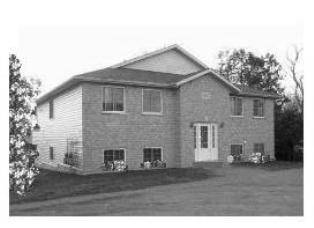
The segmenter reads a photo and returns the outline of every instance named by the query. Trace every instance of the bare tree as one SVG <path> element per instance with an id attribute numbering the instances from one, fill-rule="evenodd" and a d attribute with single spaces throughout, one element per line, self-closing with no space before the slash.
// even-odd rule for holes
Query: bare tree
<path id="1" fill-rule="evenodd" d="M 303 48 L 298 48 L 295 44 L 293 47 L 293 53 L 289 55 L 287 52 L 288 69 L 288 73 L 293 80 L 295 85 L 294 96 L 296 103 L 301 114 L 303 115 L 304 95 L 304 87 L 303 82 L 304 76 L 303 72 L 298 71 L 298 66 L 300 65 L 301 57 L 303 50 Z"/>

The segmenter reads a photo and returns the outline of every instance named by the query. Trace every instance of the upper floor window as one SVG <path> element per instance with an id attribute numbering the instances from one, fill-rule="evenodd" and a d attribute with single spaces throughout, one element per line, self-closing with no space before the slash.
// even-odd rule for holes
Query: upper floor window
<path id="1" fill-rule="evenodd" d="M 54 102 L 55 101 L 51 100 L 49 102 L 49 119 L 52 119 L 54 116 Z"/>
<path id="2" fill-rule="evenodd" d="M 162 113 L 162 101 L 161 92 L 160 90 L 150 89 L 143 89 L 143 93 L 142 91 L 143 96 L 142 101 L 143 101 L 143 105 L 142 109 L 143 113 Z"/>
<path id="3" fill-rule="evenodd" d="M 264 103 L 263 99 L 255 99 L 253 102 L 253 116 L 256 117 L 264 117 Z"/>
<path id="4" fill-rule="evenodd" d="M 103 90 L 103 111 L 106 112 L 123 112 L 125 107 L 124 106 L 124 88 L 118 87 L 104 87 Z"/>
<path id="5" fill-rule="evenodd" d="M 242 116 L 243 114 L 242 102 L 242 98 L 236 97 L 232 97 L 230 98 L 231 102 L 231 110 L 232 116 Z"/>

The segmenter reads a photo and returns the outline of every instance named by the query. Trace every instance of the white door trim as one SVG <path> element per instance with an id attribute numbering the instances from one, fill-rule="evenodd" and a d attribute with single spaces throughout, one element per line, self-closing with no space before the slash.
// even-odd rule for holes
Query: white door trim
<path id="1" fill-rule="evenodd" d="M 218 160 L 218 124 L 214 123 L 197 123 L 193 125 L 194 135 L 194 144 L 195 162 L 208 161 L 214 161 Z M 204 130 L 203 133 L 203 139 L 202 136 L 202 129 Z M 205 133 L 205 137 L 204 139 L 204 135 Z M 201 128 L 204 127 L 206 128 Z"/>

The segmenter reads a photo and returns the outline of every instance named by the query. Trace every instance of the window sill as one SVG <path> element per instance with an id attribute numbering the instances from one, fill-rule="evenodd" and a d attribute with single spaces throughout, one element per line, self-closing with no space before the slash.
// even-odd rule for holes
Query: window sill
<path id="1" fill-rule="evenodd" d="M 242 115 L 240 116 L 232 115 L 229 117 L 234 118 L 244 118 L 244 116 Z"/>
<path id="2" fill-rule="evenodd" d="M 150 112 L 143 112 L 140 114 L 145 115 L 149 115 L 162 116 L 163 114 L 164 113 Z"/>
<path id="3" fill-rule="evenodd" d="M 262 116 L 264 117 L 253 116 L 253 119 L 264 119 L 266 117 Z"/>
<path id="4" fill-rule="evenodd" d="M 128 114 L 124 111 L 103 111 L 100 113 L 105 114 Z"/>

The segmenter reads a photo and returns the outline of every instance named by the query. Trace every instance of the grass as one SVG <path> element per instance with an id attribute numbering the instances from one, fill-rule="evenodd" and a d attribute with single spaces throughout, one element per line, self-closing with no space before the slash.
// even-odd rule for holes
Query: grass
<path id="1" fill-rule="evenodd" d="M 46 170 L 42 169 L 39 175 L 35 181 L 30 192 L 26 196 L 22 197 L 13 192 L 10 192 L 10 204 L 16 204 L 26 202 L 42 201 L 44 200 L 53 199 L 70 196 L 86 195 L 90 194 L 99 193 L 117 192 L 121 191 L 142 189 L 153 186 L 165 185 L 203 180 L 214 175 L 203 169 L 197 168 L 185 168 L 183 169 L 165 169 L 141 171 L 130 171 L 126 173 L 114 173 L 98 174 L 85 176 L 81 176 L 73 174 L 69 174 Z"/>
<path id="2" fill-rule="evenodd" d="M 262 164 L 257 164 L 249 162 L 245 162 L 233 163 L 232 166 L 235 167 L 243 167 L 254 168 L 258 168 L 271 171 L 275 171 L 291 169 L 298 169 L 303 168 L 303 162 L 298 162 L 280 161 L 272 161 L 274 162 L 270 162 Z"/>
<path id="3" fill-rule="evenodd" d="M 65 215 L 69 216 L 78 215 L 105 216 L 103 215 L 169 216 L 187 215 L 224 216 L 303 216 L 303 172 L 302 163 L 280 162 L 270 162 L 272 163 L 258 165 L 252 164 L 236 164 L 228 166 L 205 169 L 174 169 L 133 172 L 124 175 L 114 174 L 105 175 L 79 176 L 43 171 L 32 191 L 22 202 L 29 200 L 40 200 L 71 195 L 81 195 L 99 192 L 113 192 L 107 194 L 95 196 L 92 194 L 85 197 L 73 197 L 68 200 L 61 199 L 57 200 L 37 202 L 29 204 L 17 203 L 10 205 L 10 215 L 39 215 L 43 216 L 52 215 Z M 138 191 L 125 191 L 123 190 L 138 189 Z"/>

